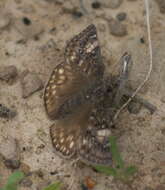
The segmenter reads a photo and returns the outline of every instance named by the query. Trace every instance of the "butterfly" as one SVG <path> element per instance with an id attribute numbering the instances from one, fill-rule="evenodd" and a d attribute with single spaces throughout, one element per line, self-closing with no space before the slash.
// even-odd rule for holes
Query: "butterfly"
<path id="1" fill-rule="evenodd" d="M 107 141 L 108 136 L 110 132 L 108 129 L 103 128 L 101 122 L 97 121 L 98 115 L 94 110 L 96 110 L 102 97 L 103 97 L 104 91 L 103 79 L 105 67 L 102 61 L 100 48 L 97 36 L 96 27 L 92 24 L 91 24 L 79 34 L 72 38 L 67 44 L 65 49 L 63 61 L 56 66 L 51 74 L 48 82 L 46 85 L 44 93 L 44 103 L 46 112 L 49 118 L 58 121 L 50 127 L 50 134 L 52 141 L 52 143 L 57 153 L 58 153 L 65 158 L 71 158 L 76 155 L 86 162 L 94 164 L 111 164 L 111 155 Z"/>

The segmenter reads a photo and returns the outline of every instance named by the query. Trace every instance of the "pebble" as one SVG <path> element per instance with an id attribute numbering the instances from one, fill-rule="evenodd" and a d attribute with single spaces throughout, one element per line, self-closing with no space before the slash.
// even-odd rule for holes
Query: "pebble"
<path id="1" fill-rule="evenodd" d="M 147 186 L 143 189 L 146 190 L 153 190 L 151 187 Z"/>
<path id="2" fill-rule="evenodd" d="M 164 95 L 161 99 L 161 102 L 165 103 L 165 97 Z"/>
<path id="3" fill-rule="evenodd" d="M 2 30 L 9 26 L 9 25 L 11 21 L 11 19 L 9 15 L 6 15 L 2 13 L 0 16 L 0 30 Z"/>
<path id="4" fill-rule="evenodd" d="M 1 104 L 0 105 L 0 117 L 10 119 L 14 118 L 17 114 L 18 113 L 14 110 L 12 110 L 6 107 L 5 105 Z"/>
<path id="5" fill-rule="evenodd" d="M 112 9 L 116 9 L 119 8 L 123 1 L 124 0 L 103 0 L 102 2 L 104 7 L 108 7 Z"/>
<path id="6" fill-rule="evenodd" d="M 165 190 L 165 185 L 159 185 L 154 189 L 157 190 Z"/>
<path id="7" fill-rule="evenodd" d="M 125 25 L 124 25 L 120 22 L 117 20 L 113 19 L 111 20 L 110 20 L 109 24 L 110 32 L 112 35 L 120 37 L 125 36 L 127 33 L 127 29 Z"/>
<path id="8" fill-rule="evenodd" d="M 119 21 L 124 21 L 126 19 L 127 15 L 125 12 L 120 12 L 122 13 L 118 13 L 116 17 Z"/>
<path id="9" fill-rule="evenodd" d="M 10 137 L 6 138 L 8 139 L 3 139 L 1 143 L 0 141 L 0 153 L 4 158 L 4 162 L 6 166 L 7 167 L 12 169 L 16 169 L 19 168 L 20 164 L 20 154 L 18 142 L 14 138 L 10 136 Z"/>
<path id="10" fill-rule="evenodd" d="M 25 187 L 31 187 L 33 183 L 32 180 L 27 177 L 25 178 L 21 181 L 21 185 Z"/>
<path id="11" fill-rule="evenodd" d="M 164 14 L 165 12 L 165 0 L 156 0 L 156 1 L 158 4 L 160 11 L 160 12 Z"/>
<path id="12" fill-rule="evenodd" d="M 10 83 L 11 84 L 14 82 L 17 76 L 18 72 L 17 73 L 17 68 L 15 66 L 11 65 L 9 66 L 0 67 L 0 79 Z"/>
<path id="13" fill-rule="evenodd" d="M 97 1 L 96 1 L 91 4 L 91 5 L 93 9 L 99 9 L 101 7 L 101 3 Z"/>
<path id="14" fill-rule="evenodd" d="M 26 70 L 21 74 L 20 78 L 22 89 L 22 97 L 25 98 L 29 97 L 31 95 L 35 92 L 42 89 L 43 87 L 43 83 L 40 78 L 39 78 L 37 74 L 31 73 L 27 70 Z"/>
<path id="15" fill-rule="evenodd" d="M 133 114 L 138 114 L 140 112 L 142 105 L 140 103 L 132 101 L 132 103 L 131 101 L 129 105 L 128 106 L 128 111 Z"/>
<path id="16" fill-rule="evenodd" d="M 152 156 L 152 160 L 153 158 L 158 164 L 163 163 L 165 163 L 165 152 L 161 151 L 155 151 L 157 152 L 153 152 Z"/>
<path id="17" fill-rule="evenodd" d="M 38 36 L 44 32 L 44 28 L 42 24 L 38 21 L 32 21 L 30 18 L 26 17 L 21 17 L 19 18 L 14 20 L 14 26 L 17 31 L 26 39 L 34 38 L 37 37 L 35 36 L 40 37 Z"/>
<path id="18" fill-rule="evenodd" d="M 6 167 L 9 168 L 14 169 L 18 169 L 20 166 L 20 160 L 8 159 L 4 161 Z"/>
<path id="19" fill-rule="evenodd" d="M 20 170 L 21 171 L 26 175 L 29 175 L 31 169 L 30 166 L 22 162 L 21 161 Z"/>
<path id="20" fill-rule="evenodd" d="M 2 141 L 0 143 L 0 154 L 2 154 L 5 159 L 11 159 L 19 157 L 18 154 L 18 142 L 13 137 L 9 136 L 9 137 L 6 138 L 8 139 L 2 139 Z"/>

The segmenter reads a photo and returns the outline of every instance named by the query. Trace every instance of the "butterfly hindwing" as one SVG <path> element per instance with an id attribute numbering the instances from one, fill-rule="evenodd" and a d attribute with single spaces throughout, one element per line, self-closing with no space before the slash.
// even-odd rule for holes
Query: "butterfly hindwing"
<path id="1" fill-rule="evenodd" d="M 89 114 L 91 110 L 91 104 L 84 104 L 86 105 L 82 105 L 80 108 L 79 107 L 75 113 L 65 118 L 60 120 L 53 124 L 50 128 L 50 134 L 52 141 L 52 143 L 56 151 L 57 152 L 62 156 L 66 158 L 70 158 L 71 157 L 77 153 L 79 141 L 81 136 L 83 136 L 86 130 Z"/>

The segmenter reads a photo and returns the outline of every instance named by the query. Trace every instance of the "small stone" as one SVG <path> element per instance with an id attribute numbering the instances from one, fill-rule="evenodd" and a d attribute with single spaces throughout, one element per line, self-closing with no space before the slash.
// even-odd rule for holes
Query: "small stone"
<path id="1" fill-rule="evenodd" d="M 140 41 L 143 45 L 145 42 L 144 37 L 141 37 L 140 40 Z"/>
<path id="2" fill-rule="evenodd" d="M 72 14 L 74 18 L 79 18 L 83 16 L 83 13 L 80 11 L 76 9 L 72 11 Z"/>
<path id="3" fill-rule="evenodd" d="M 26 175 L 28 175 L 30 172 L 30 166 L 22 162 L 21 161 L 20 170 L 21 171 Z"/>
<path id="4" fill-rule="evenodd" d="M 84 182 L 86 186 L 87 187 L 89 188 L 87 189 L 93 189 L 96 185 L 96 181 L 92 179 L 92 178 L 88 176 L 88 178 L 87 176 Z"/>
<path id="5" fill-rule="evenodd" d="M 161 184 L 165 184 L 165 176 L 164 173 L 161 177 L 160 175 L 160 182 Z"/>
<path id="6" fill-rule="evenodd" d="M 25 187 L 31 187 L 33 183 L 32 180 L 27 177 L 28 178 L 24 178 L 21 182 L 21 185 Z"/>
<path id="7" fill-rule="evenodd" d="M 165 0 L 156 0 L 156 1 L 158 4 L 160 11 L 160 12 L 164 14 L 165 12 Z"/>
<path id="8" fill-rule="evenodd" d="M 0 79 L 10 83 L 11 85 L 13 83 L 16 77 L 18 72 L 17 73 L 17 68 L 15 66 L 11 65 L 12 66 L 8 66 L 0 67 Z"/>
<path id="9" fill-rule="evenodd" d="M 7 159 L 9 160 L 5 160 L 5 162 L 4 162 L 6 167 L 9 168 L 14 169 L 18 169 L 20 166 L 20 160 L 15 160 Z"/>
<path id="10" fill-rule="evenodd" d="M 110 19 L 109 25 L 110 29 L 110 33 L 115 36 L 121 37 L 126 35 L 127 33 L 127 29 L 125 25 L 121 24 L 118 20 L 112 19 L 111 21 Z"/>
<path id="11" fill-rule="evenodd" d="M 0 153 L 3 157 L 4 159 L 4 163 L 8 168 L 15 169 L 19 168 L 20 164 L 20 154 L 18 142 L 15 140 L 17 139 L 15 139 L 10 136 L 6 139 L 2 139 L 2 142 L 0 142 Z"/>
<path id="12" fill-rule="evenodd" d="M 155 151 L 157 152 L 153 152 L 152 157 L 158 164 L 163 163 L 165 163 L 165 152 L 161 151 Z"/>
<path id="13" fill-rule="evenodd" d="M 49 185 L 52 183 L 48 180 L 46 180 L 41 182 L 37 185 L 37 186 L 36 190 L 39 190 L 44 189 Z"/>
<path id="14" fill-rule="evenodd" d="M 44 176 L 44 174 L 42 170 L 40 169 L 35 172 L 36 173 L 38 177 L 43 178 Z"/>
<path id="15" fill-rule="evenodd" d="M 161 132 L 164 136 L 165 135 L 165 128 L 161 130 Z"/>
<path id="16" fill-rule="evenodd" d="M 165 103 L 165 97 L 164 95 L 161 99 L 161 102 Z"/>
<path id="17" fill-rule="evenodd" d="M 120 12 L 122 13 L 118 13 L 116 17 L 119 21 L 124 21 L 126 19 L 127 15 L 125 12 Z"/>
<path id="18" fill-rule="evenodd" d="M 25 40 L 32 38 L 32 39 L 37 36 L 41 35 L 44 31 L 44 26 L 40 22 L 35 20 L 31 21 L 30 18 L 26 17 L 20 18 L 15 19 L 13 23 L 14 23 L 14 26 L 16 30 L 20 33 Z"/>
<path id="19" fill-rule="evenodd" d="M 157 190 L 165 190 L 165 186 L 163 185 L 159 185 L 154 189 Z"/>
<path id="20" fill-rule="evenodd" d="M 110 9 L 115 9 L 119 8 L 123 1 L 124 0 L 104 0 L 103 3 L 104 6 L 107 7 L 112 8 Z"/>
<path id="21" fill-rule="evenodd" d="M 97 1 L 96 1 L 91 4 L 91 5 L 93 9 L 99 9 L 101 7 L 101 3 Z"/>
<path id="22" fill-rule="evenodd" d="M 6 139 L 2 139 L 0 142 L 0 153 L 5 159 L 6 160 L 19 160 L 20 157 L 19 152 L 19 146 L 17 140 L 10 136 Z"/>
<path id="23" fill-rule="evenodd" d="M 11 19 L 9 15 L 2 14 L 1 16 L 0 14 L 0 30 L 2 30 L 9 26 L 9 25 L 11 21 Z"/>
<path id="24" fill-rule="evenodd" d="M 154 190 L 150 187 L 147 186 L 143 189 L 146 190 Z"/>
<path id="25" fill-rule="evenodd" d="M 132 102 L 129 103 L 128 107 L 128 111 L 133 114 L 138 114 L 140 112 L 142 105 L 140 103 L 132 101 Z"/>
<path id="26" fill-rule="evenodd" d="M 24 16 L 22 20 L 25 25 L 27 25 L 27 26 L 31 24 L 31 20 L 29 18 L 25 17 Z"/>
<path id="27" fill-rule="evenodd" d="M 6 107 L 5 105 L 1 104 L 0 105 L 0 117 L 10 119 L 14 118 L 17 114 L 18 113 L 14 110 L 12 110 Z"/>
<path id="28" fill-rule="evenodd" d="M 22 94 L 23 98 L 26 98 L 33 94 L 35 92 L 42 89 L 43 88 L 43 84 L 41 80 L 37 75 L 38 74 L 31 73 L 27 70 L 22 73 L 20 78 L 21 82 L 22 90 Z"/>

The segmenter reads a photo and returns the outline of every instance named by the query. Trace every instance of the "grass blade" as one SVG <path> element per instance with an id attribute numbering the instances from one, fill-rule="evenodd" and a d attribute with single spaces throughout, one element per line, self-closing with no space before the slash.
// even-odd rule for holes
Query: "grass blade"
<path id="1" fill-rule="evenodd" d="M 17 190 L 17 186 L 20 181 L 24 178 L 24 174 L 22 172 L 18 171 L 15 172 L 9 176 L 7 183 L 4 188 L 4 190 Z"/>
<path id="2" fill-rule="evenodd" d="M 98 165 L 99 166 L 95 166 L 95 169 L 100 172 L 105 173 L 103 174 L 110 175 L 116 177 L 117 175 L 116 169 L 115 169 L 111 167 L 104 166 Z"/>
<path id="3" fill-rule="evenodd" d="M 52 184 L 42 190 L 60 190 L 61 183 L 59 182 Z"/>
<path id="4" fill-rule="evenodd" d="M 114 162 L 119 168 L 120 169 L 124 168 L 124 162 L 121 156 L 117 146 L 116 139 L 114 136 L 112 136 L 109 138 L 110 146 L 111 144 L 110 148 L 112 155 L 113 160 Z"/>
<path id="5" fill-rule="evenodd" d="M 130 176 L 134 175 L 137 171 L 137 168 L 134 166 L 130 166 L 126 168 L 124 172 L 126 176 Z"/>

